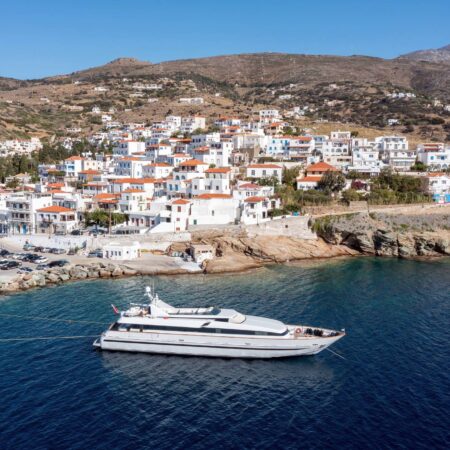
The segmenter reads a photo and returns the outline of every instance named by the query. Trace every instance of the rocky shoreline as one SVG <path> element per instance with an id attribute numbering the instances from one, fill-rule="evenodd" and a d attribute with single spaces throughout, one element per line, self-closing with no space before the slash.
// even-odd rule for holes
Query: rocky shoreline
<path id="1" fill-rule="evenodd" d="M 372 213 L 367 212 L 332 216 L 325 216 L 311 220 L 310 225 L 317 235 L 317 239 L 302 239 L 297 237 L 278 235 L 249 236 L 245 233 L 232 234 L 225 232 L 204 232 L 193 236 L 192 242 L 208 244 L 214 248 L 216 255 L 214 259 L 206 261 L 199 270 L 191 270 L 181 267 L 171 267 L 161 264 L 117 264 L 105 261 L 77 264 L 19 275 L 9 281 L 0 284 L 0 293 L 6 294 L 35 288 L 61 284 L 66 282 L 93 279 L 105 279 L 151 275 L 175 275 L 196 273 L 213 274 L 237 272 L 263 267 L 268 264 L 277 264 L 305 260 L 323 260 L 333 258 L 363 256 L 382 256 L 412 259 L 428 259 L 450 255 L 450 214 L 416 215 L 403 215 Z M 186 242 L 174 244 L 172 250 L 185 251 L 189 244 Z"/>
<path id="2" fill-rule="evenodd" d="M 55 268 L 19 275 L 12 280 L 3 284 L 0 288 L 0 292 L 4 294 L 27 290 L 38 287 L 43 287 L 65 283 L 71 281 L 76 281 L 100 279 L 122 278 L 126 277 L 150 275 L 172 275 L 187 274 L 192 272 L 181 269 L 169 269 L 161 270 L 155 269 L 141 270 L 135 269 L 123 264 L 116 264 L 110 263 L 96 262 L 91 264 L 81 264 L 71 265 L 59 268 Z"/>

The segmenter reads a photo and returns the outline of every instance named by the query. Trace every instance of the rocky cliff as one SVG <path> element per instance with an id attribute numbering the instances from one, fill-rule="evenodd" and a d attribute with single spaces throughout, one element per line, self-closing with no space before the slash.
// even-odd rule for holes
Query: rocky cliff
<path id="1" fill-rule="evenodd" d="M 312 229 L 326 242 L 333 245 L 346 246 L 363 254 L 381 256 L 389 256 L 403 258 L 430 257 L 450 255 L 450 214 L 434 214 L 398 215 L 391 213 L 356 213 L 337 216 L 325 216 L 311 221 Z"/>

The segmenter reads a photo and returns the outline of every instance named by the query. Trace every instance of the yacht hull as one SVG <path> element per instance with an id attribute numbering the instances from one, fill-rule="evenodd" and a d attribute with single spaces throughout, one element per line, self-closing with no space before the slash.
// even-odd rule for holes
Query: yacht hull
<path id="1" fill-rule="evenodd" d="M 130 333 L 110 332 L 106 332 L 94 345 L 102 350 L 151 353 L 156 354 L 165 354 L 230 358 L 259 358 L 263 359 L 268 358 L 291 357 L 317 354 L 341 338 L 343 335 L 328 337 L 303 337 L 276 339 L 255 338 L 251 339 L 245 338 L 222 338 L 206 339 L 202 336 L 181 336 L 156 334 L 152 336 L 142 336 L 150 333 Z"/>

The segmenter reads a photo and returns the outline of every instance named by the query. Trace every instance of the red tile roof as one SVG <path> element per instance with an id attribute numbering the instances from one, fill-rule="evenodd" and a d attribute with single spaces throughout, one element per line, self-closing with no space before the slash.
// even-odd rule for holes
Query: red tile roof
<path id="1" fill-rule="evenodd" d="M 54 205 L 52 206 L 51 206 L 43 208 L 37 210 L 38 212 L 49 213 L 58 213 L 71 212 L 75 212 L 72 209 Z"/>
<path id="2" fill-rule="evenodd" d="M 248 168 L 255 168 L 268 169 L 266 168 L 273 169 L 281 169 L 281 166 L 279 166 L 275 164 L 251 164 L 253 165 L 249 165 Z"/>
<path id="3" fill-rule="evenodd" d="M 193 167 L 201 165 L 208 165 L 208 164 L 196 159 L 191 159 L 186 161 L 185 161 L 180 164 L 180 165 L 184 167 L 184 166 Z"/>
<path id="4" fill-rule="evenodd" d="M 256 203 L 264 201 L 267 198 L 259 196 L 254 196 L 252 197 L 246 198 L 244 201 L 247 203 Z"/>
<path id="5" fill-rule="evenodd" d="M 208 199 L 206 200 L 213 199 L 228 199 L 232 198 L 232 196 L 227 194 L 211 193 L 207 193 L 196 196 L 195 199 Z"/>
<path id="6" fill-rule="evenodd" d="M 227 167 L 220 167 L 216 168 L 211 168 L 206 170 L 206 173 L 227 173 L 231 171 L 231 168 Z"/>
<path id="7" fill-rule="evenodd" d="M 311 165 L 306 168 L 307 173 L 308 172 L 319 172 L 336 171 L 340 171 L 337 168 L 325 162 L 320 162 Z"/>

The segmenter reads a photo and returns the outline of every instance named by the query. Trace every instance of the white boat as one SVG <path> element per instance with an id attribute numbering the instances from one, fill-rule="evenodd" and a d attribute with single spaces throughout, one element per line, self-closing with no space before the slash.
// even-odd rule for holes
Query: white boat
<path id="1" fill-rule="evenodd" d="M 105 350 L 216 357 L 235 358 L 267 358 L 286 357 L 317 354 L 344 336 L 346 332 L 301 325 L 287 325 L 277 320 L 254 316 L 244 315 L 232 309 L 222 309 L 215 307 L 193 308 L 176 308 L 162 301 L 147 286 L 146 291 L 150 302 L 146 304 L 131 304 L 129 309 L 120 312 L 113 306 L 114 310 L 121 315 L 94 343 L 94 347 Z"/>

